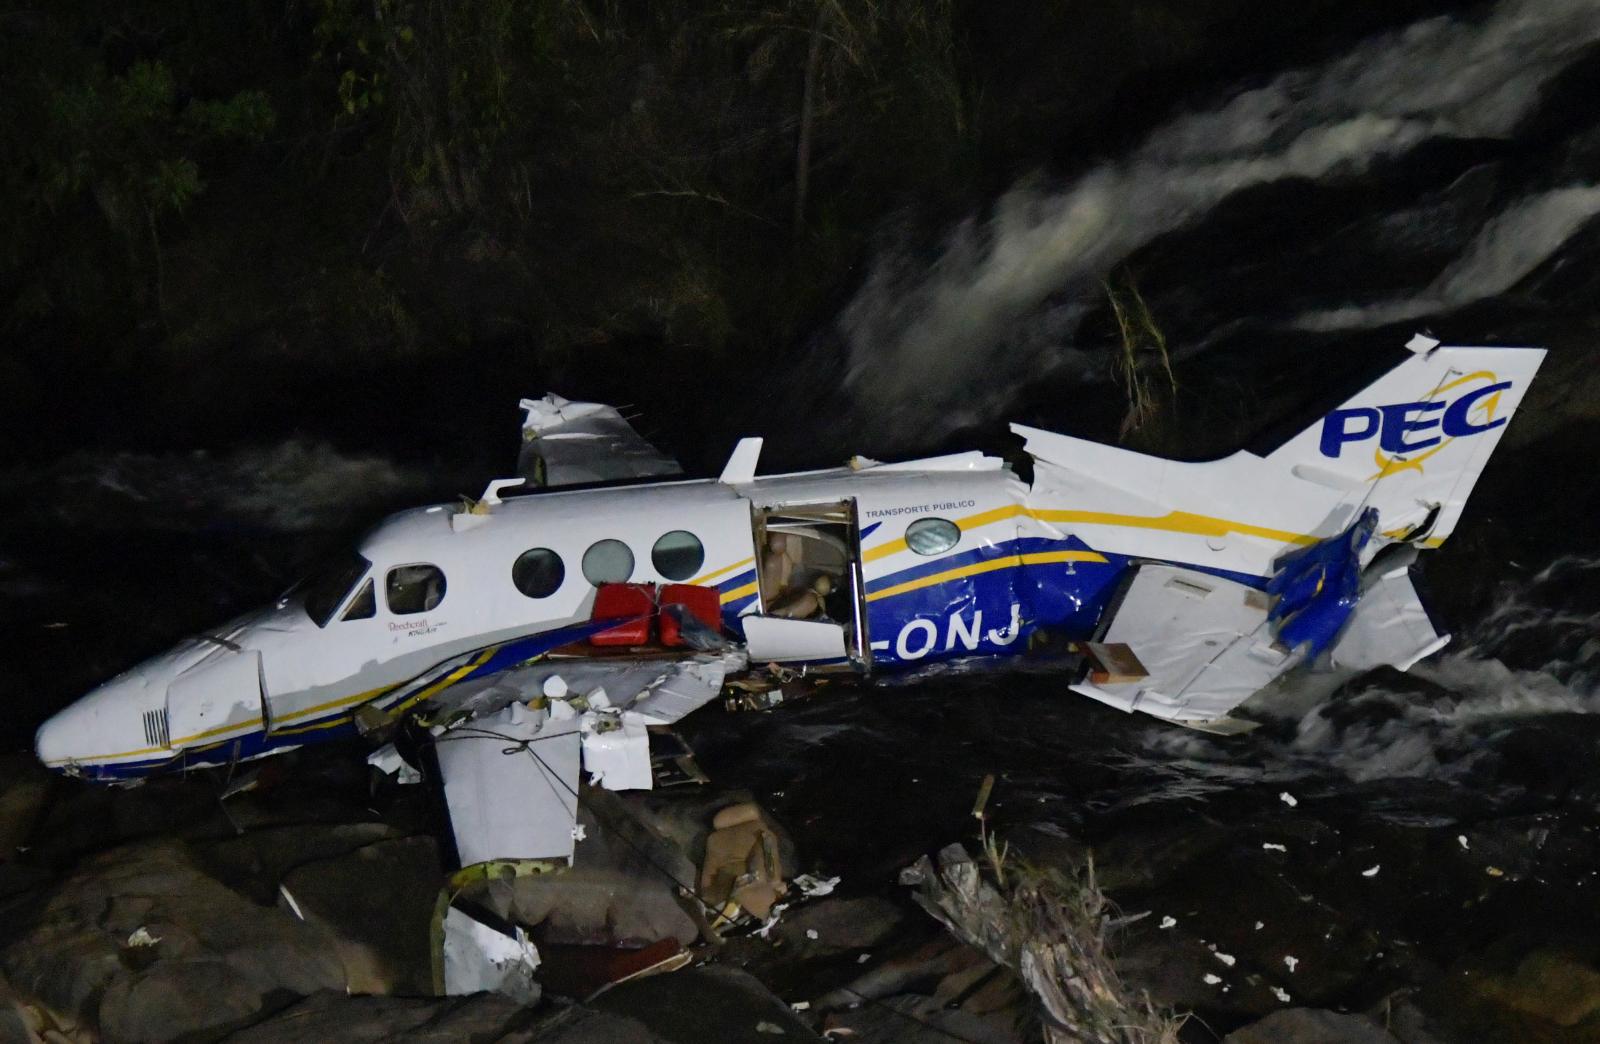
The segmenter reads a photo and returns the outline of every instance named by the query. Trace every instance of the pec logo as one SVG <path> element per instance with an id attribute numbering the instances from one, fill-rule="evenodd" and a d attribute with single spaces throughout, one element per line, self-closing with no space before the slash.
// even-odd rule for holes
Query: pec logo
<path id="1" fill-rule="evenodd" d="M 1324 457 L 1338 458 L 1347 444 L 1365 442 L 1377 436 L 1379 444 L 1375 454 L 1381 468 L 1393 464 L 1395 455 L 1429 451 L 1423 456 L 1430 456 L 1451 439 L 1478 434 L 1505 425 L 1508 418 L 1496 416 L 1500 393 L 1511 387 L 1511 381 L 1497 381 L 1493 374 L 1479 372 L 1442 387 L 1440 392 L 1474 379 L 1488 378 L 1490 383 L 1475 388 L 1452 400 L 1440 399 L 1334 410 L 1324 418 L 1320 441 L 1320 451 Z M 1391 455 L 1385 462 L 1383 454 Z"/>

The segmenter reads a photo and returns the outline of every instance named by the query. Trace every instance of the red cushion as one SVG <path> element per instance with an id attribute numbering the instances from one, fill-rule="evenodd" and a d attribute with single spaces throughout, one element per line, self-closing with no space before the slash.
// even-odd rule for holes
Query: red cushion
<path id="1" fill-rule="evenodd" d="M 617 626 L 598 632 L 590 637 L 590 643 L 597 646 L 624 646 L 649 644 L 655 607 L 654 586 L 647 584 L 612 583 L 598 587 L 591 616 L 592 620 L 620 619 L 624 621 Z"/>
<path id="2" fill-rule="evenodd" d="M 713 587 L 684 584 L 673 584 L 662 587 L 660 599 L 661 605 L 682 605 L 695 617 L 714 630 L 720 630 L 720 592 Z M 682 646 L 683 640 L 680 631 L 679 619 L 670 613 L 663 612 L 660 616 L 660 631 L 662 644 L 671 647 Z"/>

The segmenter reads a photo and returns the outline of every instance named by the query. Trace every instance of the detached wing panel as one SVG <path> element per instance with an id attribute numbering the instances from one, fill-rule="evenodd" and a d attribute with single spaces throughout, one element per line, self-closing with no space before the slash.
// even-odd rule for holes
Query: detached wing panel
<path id="1" fill-rule="evenodd" d="M 552 394 L 540 399 L 522 399 L 519 405 L 525 412 L 517 471 L 533 486 L 549 488 L 610 481 L 677 476 L 683 474 L 680 465 L 641 437 L 615 407 L 597 403 L 573 402 Z"/>
<path id="2" fill-rule="evenodd" d="M 1226 714 L 1300 660 L 1276 646 L 1270 626 L 1268 597 L 1254 588 L 1203 572 L 1166 565 L 1146 564 L 1137 567 L 1102 631 L 1101 642 L 1127 645 L 1143 667 L 1146 676 L 1135 680 L 1074 685 L 1073 690 L 1129 712 L 1138 710 L 1175 723 L 1206 729 L 1236 732 L 1237 726 Z"/>
<path id="3" fill-rule="evenodd" d="M 577 722 L 551 723 L 537 718 L 518 704 L 441 736 L 436 747 L 458 857 L 462 867 L 495 859 L 571 859 L 574 850 L 581 737 Z"/>

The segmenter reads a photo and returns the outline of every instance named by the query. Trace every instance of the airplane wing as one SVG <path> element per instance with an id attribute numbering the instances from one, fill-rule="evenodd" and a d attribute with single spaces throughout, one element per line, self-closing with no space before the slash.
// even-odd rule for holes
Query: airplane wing
<path id="1" fill-rule="evenodd" d="M 1287 671 L 1328 651 L 1332 667 L 1354 673 L 1384 664 L 1405 670 L 1449 641 L 1431 621 L 1409 573 L 1410 557 L 1380 556 L 1363 572 L 1360 557 L 1377 523 L 1377 513 L 1371 510 L 1343 533 L 1284 557 L 1265 589 L 1201 570 L 1158 563 L 1138 564 L 1108 612 L 1097 641 L 1088 646 L 1093 669 L 1073 690 L 1127 711 L 1141 711 L 1174 723 L 1211 732 L 1233 733 L 1254 725 L 1228 716 L 1230 712 Z"/>
<path id="2" fill-rule="evenodd" d="M 592 657 L 566 654 L 596 630 L 618 624 L 606 619 L 519 639 L 453 658 L 399 691 L 392 714 L 418 708 L 428 722 L 460 863 L 465 866 L 492 860 L 570 860 L 574 850 L 580 774 L 587 770 L 591 784 L 615 790 L 653 788 L 648 727 L 671 724 L 717 697 L 726 676 L 747 666 L 746 654 L 736 648 L 618 657 Z M 368 759 L 380 767 L 397 768 L 401 765 L 391 744 Z"/>
<path id="3" fill-rule="evenodd" d="M 609 481 L 682 475 L 681 467 L 638 434 L 615 407 L 597 403 L 573 402 L 552 393 L 541 399 L 522 399 L 518 405 L 525 411 L 517 470 L 532 486 L 548 488 Z"/>

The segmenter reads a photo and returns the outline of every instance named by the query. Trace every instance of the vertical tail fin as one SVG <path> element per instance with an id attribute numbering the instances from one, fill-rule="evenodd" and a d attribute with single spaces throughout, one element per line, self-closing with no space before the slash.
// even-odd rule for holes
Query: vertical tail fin
<path id="1" fill-rule="evenodd" d="M 1407 344 L 1413 355 L 1269 455 L 1267 460 L 1308 481 L 1344 491 L 1380 513 L 1380 531 L 1391 536 L 1425 537 L 1431 547 L 1449 537 L 1476 482 L 1545 356 L 1543 348 L 1445 347 L 1419 334 Z"/>

